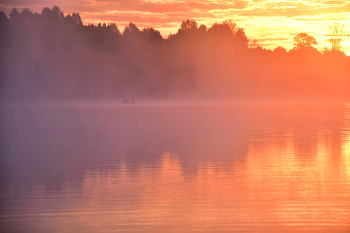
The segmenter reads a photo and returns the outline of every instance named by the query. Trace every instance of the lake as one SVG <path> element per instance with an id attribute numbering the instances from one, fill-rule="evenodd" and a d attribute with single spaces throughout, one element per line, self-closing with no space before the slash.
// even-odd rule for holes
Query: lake
<path id="1" fill-rule="evenodd" d="M 178 103 L 164 104 L 159 103 L 139 104 L 75 104 L 3 106 L 0 113 L 1 158 L 0 185 L 0 232 L 54 233 L 59 232 L 249 232 L 350 232 L 350 104 L 182 104 Z"/>

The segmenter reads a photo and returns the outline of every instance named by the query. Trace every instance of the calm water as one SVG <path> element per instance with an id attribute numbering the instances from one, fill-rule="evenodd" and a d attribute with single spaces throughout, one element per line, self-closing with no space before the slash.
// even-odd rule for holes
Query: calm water
<path id="1" fill-rule="evenodd" d="M 155 105 L 106 105 L 100 106 L 88 105 L 7 107 L 1 109 L 0 231 L 37 233 L 58 232 L 260 232 L 350 232 L 350 105 Z"/>

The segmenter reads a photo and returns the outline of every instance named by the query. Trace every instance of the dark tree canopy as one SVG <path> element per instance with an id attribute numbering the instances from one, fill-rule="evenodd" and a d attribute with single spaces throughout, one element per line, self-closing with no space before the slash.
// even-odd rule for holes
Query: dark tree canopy
<path id="1" fill-rule="evenodd" d="M 197 28 L 198 23 L 193 20 L 188 20 L 190 19 L 182 21 L 182 23 L 178 31 L 181 32 L 186 32 L 195 31 Z"/>
<path id="2" fill-rule="evenodd" d="M 314 37 L 306 33 L 300 33 L 295 37 L 293 38 L 294 46 L 293 50 L 298 50 L 306 48 L 311 48 L 314 46 L 312 45 L 317 45 L 318 43 Z"/>
<path id="3" fill-rule="evenodd" d="M 212 36 L 229 39 L 233 39 L 234 35 L 232 31 L 231 30 L 230 26 L 226 24 L 221 24 L 215 23 L 212 27 L 208 29 L 208 34 Z"/>
<path id="4" fill-rule="evenodd" d="M 2 88 L 0 94 L 1 101 L 63 100 L 118 99 L 130 96 L 153 98 L 188 97 L 275 97 L 307 95 L 335 95 L 350 98 L 350 59 L 339 51 L 324 50 L 324 55 L 312 47 L 318 43 L 314 37 L 306 33 L 299 33 L 294 39 L 294 48 L 288 51 L 281 46 L 272 51 L 264 48 L 255 40 L 249 43 L 245 30 L 230 20 L 210 26 L 200 25 L 193 19 L 182 20 L 176 33 L 163 38 L 159 31 L 151 27 L 141 29 L 134 23 L 130 22 L 121 33 L 116 23 L 83 24 L 79 13 L 64 14 L 58 6 L 50 8 L 45 7 L 40 14 L 31 12 L 27 7 L 19 11 L 15 7 L 8 16 L 0 11 L 0 84 Z"/>
<path id="5" fill-rule="evenodd" d="M 65 21 L 70 24 L 75 25 L 83 25 L 81 18 L 79 14 L 80 13 L 73 13 L 72 15 L 68 14 L 64 19 L 64 21 Z"/>
<path id="6" fill-rule="evenodd" d="M 159 42 L 163 40 L 163 38 L 158 30 L 153 29 L 155 28 L 147 27 L 149 28 L 145 28 L 142 30 L 142 34 L 143 33 L 145 37 L 149 39 L 149 41 L 154 42 Z"/>
<path id="7" fill-rule="evenodd" d="M 9 19 L 12 24 L 16 23 L 16 19 L 17 21 L 19 17 L 19 13 L 17 9 L 15 8 L 14 7 L 9 15 Z"/>
<path id="8" fill-rule="evenodd" d="M 134 23 L 130 22 L 129 25 L 126 26 L 123 32 L 123 36 L 127 36 L 131 34 L 134 35 L 139 35 L 140 32 L 138 28 Z"/>

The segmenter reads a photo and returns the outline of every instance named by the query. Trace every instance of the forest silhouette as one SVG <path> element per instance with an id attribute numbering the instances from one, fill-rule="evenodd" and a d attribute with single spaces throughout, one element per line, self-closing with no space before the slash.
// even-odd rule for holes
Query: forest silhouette
<path id="1" fill-rule="evenodd" d="M 121 32 L 116 24 L 84 25 L 78 12 L 65 15 L 58 6 L 51 8 L 44 8 L 40 14 L 32 12 L 25 7 L 20 13 L 15 7 L 8 16 L 4 12 L 0 12 L 0 47 L 1 101 L 80 100 L 105 100 L 122 99 L 127 97 L 164 99 L 171 98 L 323 98 L 333 98 L 348 99 L 350 95 L 350 58 L 338 50 L 324 50 L 322 53 L 312 46 L 318 43 L 314 38 L 306 33 L 300 33 L 294 39 L 295 47 L 288 51 L 281 47 L 271 50 L 264 49 L 254 41 L 250 43 L 243 28 L 231 21 L 216 23 L 209 28 L 204 25 L 199 25 L 193 20 L 184 20 L 176 33 L 163 38 L 159 31 L 153 28 L 140 29 L 132 22 Z"/>

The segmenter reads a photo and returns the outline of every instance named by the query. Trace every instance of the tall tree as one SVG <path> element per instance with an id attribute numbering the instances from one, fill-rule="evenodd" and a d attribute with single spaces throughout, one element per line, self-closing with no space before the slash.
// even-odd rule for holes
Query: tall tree
<path id="1" fill-rule="evenodd" d="M 137 26 L 134 23 L 130 22 L 129 25 L 128 25 L 124 28 L 123 35 L 124 36 L 131 36 L 138 37 L 140 34 L 141 33 Z"/>
<path id="2" fill-rule="evenodd" d="M 17 21 L 19 17 L 19 13 L 17 9 L 15 8 L 14 7 L 9 15 L 9 19 L 12 24 L 16 23 L 16 21 Z"/>

